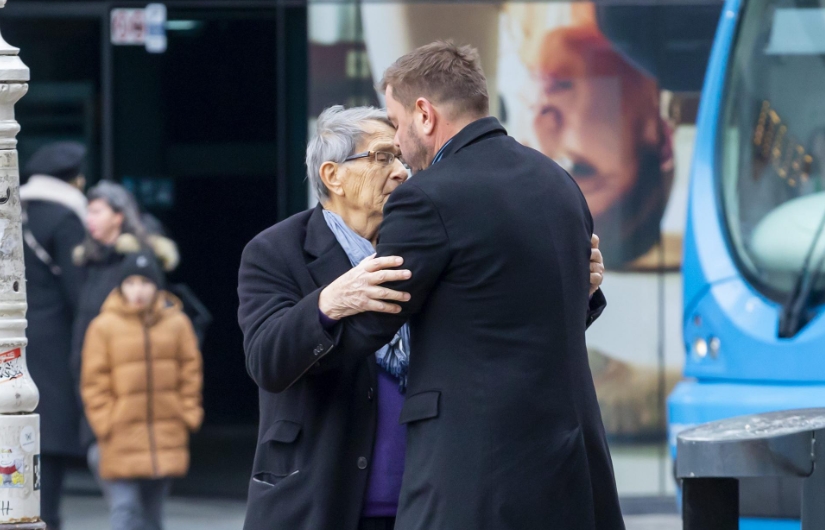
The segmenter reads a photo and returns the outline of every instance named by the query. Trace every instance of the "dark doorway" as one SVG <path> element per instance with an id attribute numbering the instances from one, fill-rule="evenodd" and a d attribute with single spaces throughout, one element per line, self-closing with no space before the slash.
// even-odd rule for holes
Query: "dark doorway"
<path id="1" fill-rule="evenodd" d="M 246 373 L 242 355 L 242 338 L 237 323 L 237 272 L 242 249 L 254 235 L 279 219 L 278 130 L 278 23 L 276 10 L 169 10 L 167 52 L 153 55 L 140 46 L 118 46 L 113 49 L 114 85 L 114 176 L 132 189 L 144 208 L 161 220 L 181 250 L 181 264 L 171 280 L 186 283 L 215 317 L 203 345 L 207 423 L 254 424 L 257 419 L 257 389 Z"/>
<path id="2" fill-rule="evenodd" d="M 110 9 L 121 7 L 119 2 L 14 2 L 2 11 L 0 21 L 6 41 L 21 48 L 21 57 L 31 70 L 29 92 L 15 107 L 21 130 L 18 147 L 22 162 L 43 143 L 66 138 L 84 142 L 89 148 L 87 176 L 91 185 L 103 177 L 119 181 L 133 190 L 143 209 L 158 218 L 178 245 L 182 262 L 169 281 L 187 285 L 214 317 L 203 344 L 205 426 L 191 441 L 192 465 L 188 479 L 176 482 L 176 493 L 244 497 L 254 452 L 257 421 L 257 388 L 246 373 L 241 334 L 237 322 L 237 272 L 243 247 L 260 231 L 308 205 L 303 163 L 307 134 L 307 34 L 305 5 L 243 0 L 173 1 L 168 2 L 167 50 L 160 54 L 149 54 L 143 46 L 115 46 L 109 42 Z M 71 491 L 95 489 L 91 476 L 76 472 L 66 480 Z M 122 7 L 142 7 L 131 2 Z"/>

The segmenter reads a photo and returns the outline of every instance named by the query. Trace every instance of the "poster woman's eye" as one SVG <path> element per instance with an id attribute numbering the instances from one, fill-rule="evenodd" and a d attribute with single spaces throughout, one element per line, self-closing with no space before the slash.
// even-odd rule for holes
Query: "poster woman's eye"
<path id="1" fill-rule="evenodd" d="M 545 80 L 544 91 L 545 94 L 554 94 L 565 91 L 573 89 L 573 81 L 569 79 L 549 78 Z"/>

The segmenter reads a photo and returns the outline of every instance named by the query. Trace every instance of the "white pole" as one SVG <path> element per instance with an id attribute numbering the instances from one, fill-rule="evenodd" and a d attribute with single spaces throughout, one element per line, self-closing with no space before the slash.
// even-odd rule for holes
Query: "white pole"
<path id="1" fill-rule="evenodd" d="M 26 364 L 26 293 L 19 192 L 19 172 L 16 136 L 20 128 L 14 117 L 14 105 L 28 90 L 29 70 L 18 56 L 19 49 L 9 45 L 0 35 L 0 529 L 30 530 L 46 528 L 40 520 L 40 448 L 39 415 L 33 413 L 39 400 L 38 390 L 30 376 Z M 0 0 L 1 9 L 7 0 Z"/>

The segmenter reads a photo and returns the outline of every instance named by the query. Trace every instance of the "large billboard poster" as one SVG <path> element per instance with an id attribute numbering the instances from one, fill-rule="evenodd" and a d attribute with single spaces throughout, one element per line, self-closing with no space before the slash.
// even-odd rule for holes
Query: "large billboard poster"
<path id="1" fill-rule="evenodd" d="M 693 148 L 698 90 L 665 91 L 655 73 L 605 36 L 596 3 L 576 2 L 447 4 L 427 3 L 367 2 L 359 4 L 315 4 L 310 6 L 311 123 L 323 107 L 333 104 L 383 104 L 373 87 L 393 60 L 416 47 L 441 38 L 478 47 L 491 94 L 491 112 L 499 117 L 512 137 L 556 160 L 574 177 L 588 201 L 608 269 L 603 286 L 609 308 L 588 332 L 590 360 L 605 425 L 611 440 L 618 475 L 622 469 L 621 454 L 630 446 L 638 456 L 640 447 L 655 447 L 653 460 L 661 460 L 665 434 L 664 399 L 681 376 L 684 354 L 682 335 L 681 251 L 685 222 L 688 171 Z M 661 494 L 663 465 L 658 461 L 650 467 L 653 477 L 618 482 L 624 494 Z M 630 456 L 627 468 L 639 470 L 639 461 Z"/>

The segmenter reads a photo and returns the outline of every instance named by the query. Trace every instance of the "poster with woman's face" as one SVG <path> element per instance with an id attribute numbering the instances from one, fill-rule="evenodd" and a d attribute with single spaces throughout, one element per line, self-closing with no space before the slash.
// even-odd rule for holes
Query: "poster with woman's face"
<path id="1" fill-rule="evenodd" d="M 592 369 L 608 434 L 617 439 L 649 439 L 664 436 L 663 397 L 680 377 L 684 354 L 681 335 L 681 242 L 685 221 L 688 169 L 693 146 L 693 123 L 681 123 L 670 114 L 673 96 L 660 88 L 659 82 L 609 40 L 600 29 L 595 4 L 587 2 L 506 3 L 460 4 L 368 2 L 343 8 L 325 5 L 310 13 L 311 40 L 311 67 L 324 81 L 311 82 L 315 116 L 323 106 L 344 102 L 353 97 L 353 84 L 342 84 L 339 96 L 331 89 L 329 56 L 345 54 L 341 48 L 365 58 L 369 68 L 353 70 L 355 76 L 368 76 L 359 100 L 381 105 L 383 99 L 370 88 L 396 58 L 419 46 L 443 38 L 479 48 L 491 98 L 491 113 L 499 117 L 511 136 L 551 158 L 564 167 L 578 183 L 590 207 L 608 271 L 603 285 L 609 308 L 588 333 Z M 334 9 L 351 24 L 328 23 Z M 330 28 L 339 28 L 340 38 L 329 36 Z"/>
<path id="2" fill-rule="evenodd" d="M 588 201 L 597 232 L 601 236 L 607 268 L 619 271 L 677 268 L 679 263 L 679 245 L 668 245 L 669 255 L 662 255 L 662 222 L 673 185 L 674 167 L 672 126 L 662 112 L 662 95 L 656 79 L 637 68 L 600 32 L 593 3 L 506 4 L 503 8 L 500 21 L 498 90 L 506 111 L 507 131 L 522 142 L 539 150 L 562 165 L 578 183 Z"/>

